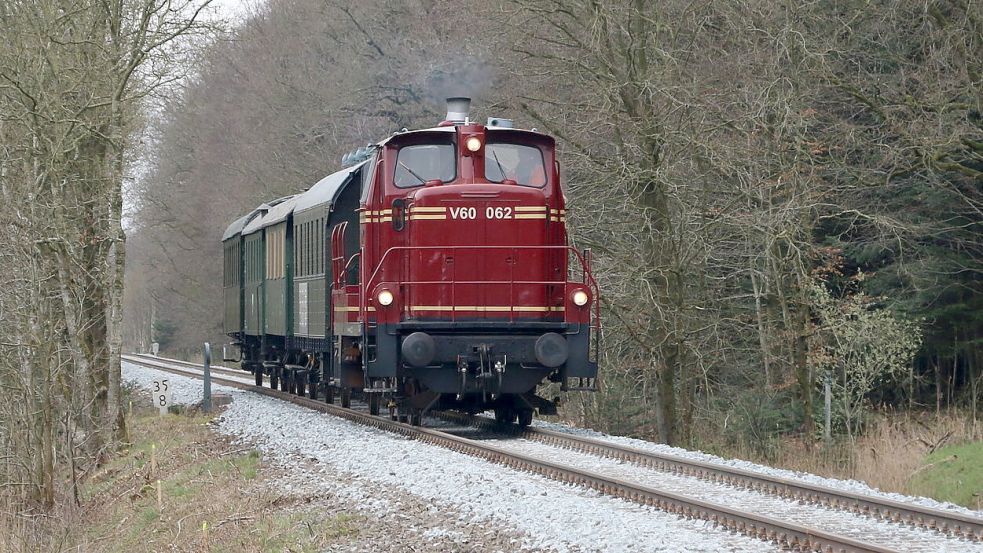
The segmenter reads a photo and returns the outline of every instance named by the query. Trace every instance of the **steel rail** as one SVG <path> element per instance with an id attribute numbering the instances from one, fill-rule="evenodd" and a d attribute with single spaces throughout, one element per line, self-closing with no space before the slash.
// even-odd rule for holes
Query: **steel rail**
<path id="1" fill-rule="evenodd" d="M 418 440 L 516 469 L 540 475 L 558 481 L 592 489 L 599 492 L 689 518 L 699 518 L 733 531 L 755 538 L 773 542 L 783 547 L 799 551 L 815 551 L 845 553 L 890 553 L 892 549 L 769 517 L 749 513 L 591 472 L 562 465 L 507 451 L 481 442 L 426 428 L 422 428 L 315 400 L 239 381 L 217 377 L 214 382 L 289 402 L 365 425 Z M 187 369 L 177 369 L 158 358 L 152 360 L 123 355 L 124 360 L 140 365 L 185 376 L 195 376 Z"/>
<path id="2" fill-rule="evenodd" d="M 152 357 L 137 357 L 124 354 L 120 357 L 126 362 L 162 371 L 198 379 L 203 379 L 203 372 L 200 366 L 196 367 L 186 366 L 192 363 L 176 360 L 164 360 L 160 358 Z M 241 389 L 247 389 L 243 387 L 256 387 L 252 382 L 246 379 L 244 375 L 231 375 L 234 379 L 213 376 L 212 380 L 215 383 Z"/>
<path id="3" fill-rule="evenodd" d="M 201 371 L 203 369 L 201 361 L 197 363 L 176 359 L 166 358 L 162 358 L 148 354 L 124 354 L 123 358 L 132 362 L 134 358 L 151 361 L 157 361 L 163 363 L 168 363 L 182 365 Z M 239 369 L 235 369 L 219 365 L 210 365 L 210 371 L 226 374 L 237 377 L 244 377 L 251 376 L 253 373 Z"/>
<path id="4" fill-rule="evenodd" d="M 653 452 L 592 438 L 534 427 L 513 430 L 519 436 L 549 445 L 632 463 L 640 466 L 665 472 L 689 476 L 790 499 L 816 504 L 871 517 L 878 520 L 909 525 L 975 541 L 983 540 L 983 519 L 960 513 L 944 511 L 812 484 L 800 481 L 673 455 Z M 441 418 L 461 421 L 484 428 L 503 428 L 500 424 L 490 418 L 458 414 L 440 413 Z"/>

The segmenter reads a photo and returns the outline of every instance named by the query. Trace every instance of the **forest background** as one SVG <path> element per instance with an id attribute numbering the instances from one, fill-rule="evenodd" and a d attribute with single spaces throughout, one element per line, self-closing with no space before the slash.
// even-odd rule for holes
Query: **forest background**
<path id="1" fill-rule="evenodd" d="M 145 350 L 152 340 L 171 353 L 199 351 L 202 340 L 222 341 L 219 237 L 229 221 L 267 200 L 301 191 L 337 168 L 342 154 L 404 127 L 432 126 L 443 117 L 443 97 L 462 93 L 475 98 L 473 117 L 506 116 L 559 137 L 574 245 L 593 249 L 602 285 L 605 322 L 601 393 L 572 400 L 565 415 L 605 431 L 642 435 L 685 446 L 740 444 L 765 452 L 777 436 L 797 435 L 808 441 L 824 435 L 823 384 L 831 385 L 831 434 L 854 436 L 863 429 L 871 407 L 944 410 L 959 404 L 976 420 L 981 398 L 983 154 L 981 11 L 976 2 L 862 2 L 776 3 L 531 1 L 515 2 L 362 2 L 274 0 L 260 7 L 231 37 L 207 47 L 199 73 L 171 98 L 152 154 L 156 162 L 139 188 L 127 276 L 127 344 Z"/>
<path id="2" fill-rule="evenodd" d="M 872 408 L 912 411 L 965 407 L 974 424 L 983 393 L 983 240 L 983 119 L 980 112 L 983 41 L 980 4 L 970 1 L 913 2 L 738 3 L 556 0 L 487 2 L 272 0 L 256 10 L 233 34 L 206 47 L 198 73 L 169 98 L 158 134 L 148 145 L 155 162 L 136 191 L 126 290 L 127 345 L 140 350 L 157 340 L 165 352 L 193 354 L 205 339 L 222 342 L 219 238 L 227 223 L 264 201 L 298 192 L 339 167 L 340 155 L 403 128 L 431 126 L 442 119 L 445 95 L 473 96 L 476 120 L 499 115 L 558 136 L 574 245 L 593 249 L 603 292 L 604 328 L 601 393 L 571 398 L 564 416 L 605 431 L 639 435 L 689 447 L 733 448 L 768 457 L 790 435 L 807 444 L 826 435 L 823 386 L 831 387 L 831 434 L 854 438 L 865 429 Z"/>
<path id="3" fill-rule="evenodd" d="M 151 0 L 120 2 L 131 10 L 105 16 L 96 7 L 116 4 L 79 1 L 93 17 L 89 27 L 68 25 L 58 2 L 46 0 L 23 27 L 25 3 L 0 9 L 5 32 L 0 47 L 3 225 L 2 260 L 12 284 L 0 291 L 3 332 L 0 366 L 9 396 L 29 399 L 1 409 L 5 489 L 41 505 L 53 503 L 58 472 L 83 473 L 125 435 L 119 404 L 119 352 L 159 344 L 168 355 L 194 356 L 204 341 L 221 344 L 221 233 L 230 221 L 265 201 L 301 191 L 339 167 L 342 154 L 404 128 L 432 126 L 444 117 L 444 96 L 473 96 L 472 118 L 507 117 L 558 137 L 573 245 L 594 251 L 605 320 L 599 393 L 568 396 L 563 417 L 597 429 L 854 477 L 905 450 L 979 438 L 983 383 L 983 11 L 976 0 L 770 2 L 603 0 L 362 0 L 268 0 L 226 33 L 196 23 L 193 3 L 141 17 L 140 6 L 172 6 Z M 86 40 L 47 43 L 49 50 L 73 52 L 69 72 L 48 66 L 37 80 L 19 78 L 45 65 L 18 48 L 51 30 L 108 37 L 110 47 L 76 50 Z M 132 208 L 124 220 L 123 190 Z"/>

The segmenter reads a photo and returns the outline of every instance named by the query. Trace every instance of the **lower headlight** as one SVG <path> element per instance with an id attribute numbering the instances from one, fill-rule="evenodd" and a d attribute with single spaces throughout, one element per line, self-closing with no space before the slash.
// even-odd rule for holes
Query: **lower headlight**
<path id="1" fill-rule="evenodd" d="M 394 300 L 394 296 L 392 292 L 388 290 L 384 289 L 378 293 L 377 298 L 379 304 L 383 306 L 388 306 L 392 304 Z"/>
<path id="2" fill-rule="evenodd" d="M 587 304 L 589 300 L 589 295 L 583 290 L 576 290 L 572 295 L 572 300 L 575 305 L 579 306 L 583 306 Z"/>

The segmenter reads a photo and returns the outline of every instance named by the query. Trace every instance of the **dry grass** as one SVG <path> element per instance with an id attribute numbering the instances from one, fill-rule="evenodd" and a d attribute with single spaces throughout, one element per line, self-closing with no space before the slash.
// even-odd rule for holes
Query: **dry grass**
<path id="1" fill-rule="evenodd" d="M 874 416 L 865 433 L 853 443 L 843 437 L 830 444 L 819 444 L 808 447 L 800 441 L 783 440 L 767 462 L 774 466 L 836 478 L 859 480 L 884 491 L 904 493 L 912 493 L 911 478 L 922 469 L 927 455 L 944 446 L 983 440 L 983 424 L 957 413 L 948 413 L 938 416 L 931 414 L 880 414 Z"/>
<path id="2" fill-rule="evenodd" d="M 64 496 L 57 511 L 45 517 L 0 517 L 0 551 L 13 553 L 75 551 L 118 553 L 134 551 L 241 552 L 276 551 L 321 551 L 337 541 L 352 538 L 359 532 L 359 519 L 344 512 L 310 509 L 302 498 L 276 496 L 260 476 L 264 468 L 259 455 L 208 430 L 208 417 L 193 413 L 158 417 L 153 411 L 135 413 L 129 422 L 134 444 L 86 479 L 81 488 L 81 506 L 75 506 Z"/>

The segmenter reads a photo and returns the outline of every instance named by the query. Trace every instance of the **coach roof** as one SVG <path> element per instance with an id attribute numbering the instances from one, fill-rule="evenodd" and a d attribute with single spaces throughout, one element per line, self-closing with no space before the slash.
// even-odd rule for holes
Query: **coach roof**
<path id="1" fill-rule="evenodd" d="M 253 212 L 252 212 L 237 219 L 230 224 L 225 231 L 222 237 L 223 242 L 239 234 L 245 226 Z"/>
<path id="2" fill-rule="evenodd" d="M 267 222 L 270 218 L 270 213 L 275 207 L 294 197 L 292 196 L 286 196 L 270 202 L 261 204 L 250 214 L 250 218 L 241 232 L 244 235 L 253 233 L 267 226 Z"/>
<path id="3" fill-rule="evenodd" d="M 332 205 L 345 187 L 350 181 L 350 177 L 369 162 L 364 160 L 363 162 L 326 176 L 315 184 L 307 191 L 297 196 L 293 204 L 293 210 L 298 213 L 323 204 Z"/>
<path id="4" fill-rule="evenodd" d="M 299 197 L 298 195 L 281 198 L 276 204 L 272 206 L 262 219 L 260 226 L 264 228 L 271 226 L 284 221 L 294 212 L 295 204 Z"/>

